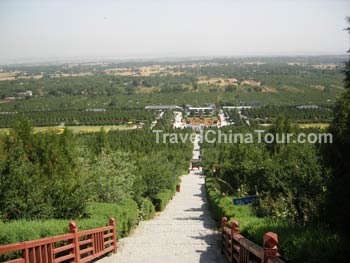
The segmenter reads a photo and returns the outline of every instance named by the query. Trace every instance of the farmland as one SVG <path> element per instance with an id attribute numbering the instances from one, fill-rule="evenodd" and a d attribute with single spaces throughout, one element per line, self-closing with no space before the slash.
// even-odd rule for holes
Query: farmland
<path id="1" fill-rule="evenodd" d="M 328 123 L 331 119 L 331 108 L 336 99 L 344 90 L 342 73 L 344 56 L 324 57 L 230 58 L 222 58 L 202 60 L 158 62 L 160 61 L 130 62 L 80 63 L 45 65 L 21 65 L 0 67 L 0 127 L 5 128 L 9 127 L 14 119 L 25 117 L 31 119 L 34 126 L 58 126 L 63 123 L 68 126 L 95 125 L 125 125 L 131 122 L 135 124 L 142 123 L 148 124 L 156 117 L 153 113 L 143 111 L 146 105 L 173 105 L 184 106 L 188 104 L 195 106 L 214 105 L 218 108 L 227 105 L 258 105 L 261 109 L 244 110 L 242 114 L 259 123 L 270 123 L 282 112 L 299 123 Z M 317 105 L 321 108 L 315 112 L 302 113 L 294 108 L 299 105 Z"/>

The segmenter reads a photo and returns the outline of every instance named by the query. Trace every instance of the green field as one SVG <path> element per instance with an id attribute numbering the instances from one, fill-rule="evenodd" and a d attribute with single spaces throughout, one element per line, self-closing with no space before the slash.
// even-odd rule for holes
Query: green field
<path id="1" fill-rule="evenodd" d="M 67 128 L 75 133 L 82 133 L 99 132 L 102 128 L 107 132 L 111 131 L 120 130 L 128 130 L 136 128 L 134 127 L 136 126 L 124 125 L 108 125 L 104 126 L 68 126 L 64 127 Z M 58 127 L 34 127 L 34 132 L 44 133 L 46 132 L 53 131 L 59 133 L 63 132 L 64 128 Z M 0 128 L 0 133 L 9 133 L 10 128 Z"/>

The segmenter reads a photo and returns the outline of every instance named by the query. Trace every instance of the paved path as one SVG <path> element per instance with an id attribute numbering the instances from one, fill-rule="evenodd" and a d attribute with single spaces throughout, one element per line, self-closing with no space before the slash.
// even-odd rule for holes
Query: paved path
<path id="1" fill-rule="evenodd" d="M 197 262 L 204 263 L 226 263 L 220 252 L 219 245 L 219 237 L 215 231 L 216 224 L 210 216 L 206 201 L 204 179 L 200 171 L 195 170 L 182 177 L 181 192 L 176 194 L 163 212 L 153 220 L 142 222 L 130 236 L 119 241 L 119 245 L 117 254 L 102 259 L 97 262 L 101 263 L 193 263 Z M 198 158 L 199 152 L 198 143 L 195 143 L 194 158 Z"/>
<path id="2" fill-rule="evenodd" d="M 185 126 L 182 122 L 182 116 L 183 118 L 182 112 L 174 112 L 174 120 L 173 127 L 176 128 L 183 128 Z"/>

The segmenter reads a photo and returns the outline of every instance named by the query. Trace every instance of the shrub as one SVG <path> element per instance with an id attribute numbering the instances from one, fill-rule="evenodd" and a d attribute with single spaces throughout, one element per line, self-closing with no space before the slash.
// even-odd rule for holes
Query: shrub
<path id="1" fill-rule="evenodd" d="M 141 201 L 140 209 L 139 207 L 140 212 L 139 215 L 141 220 L 148 220 L 153 218 L 155 214 L 155 208 L 153 204 L 150 199 L 146 198 Z"/>
<path id="2" fill-rule="evenodd" d="M 129 232 L 139 221 L 138 207 L 136 202 L 131 199 L 125 199 L 118 204 L 104 203 L 90 203 L 88 206 L 88 210 L 90 214 L 89 218 L 76 220 L 79 230 L 91 229 L 106 226 L 110 217 L 114 217 L 116 221 L 118 238 L 126 236 Z M 34 221 L 24 220 L 20 220 L 4 223 L 0 221 L 0 245 L 37 239 L 61 234 L 68 233 L 68 228 L 69 220 L 49 219 L 51 220 L 38 220 Z"/>
<path id="3" fill-rule="evenodd" d="M 256 216 L 252 207 L 248 206 L 234 206 L 232 202 L 232 197 L 224 196 L 216 186 L 215 178 L 211 177 L 206 177 L 206 190 L 210 209 L 214 218 L 220 222 L 221 218 L 225 215 L 230 222 L 234 219 L 238 221 L 240 232 L 246 237 L 262 247 L 262 238 L 265 233 L 271 231 L 277 233 L 279 237 L 279 251 L 284 259 L 290 262 L 308 262 L 312 263 L 325 262 L 349 262 L 347 250 L 349 244 L 344 243 L 340 238 L 326 227 L 322 225 L 305 225 L 295 224 L 287 220 L 273 219 L 269 217 L 260 218 Z"/>
<path id="4" fill-rule="evenodd" d="M 173 195 L 174 192 L 170 190 L 165 190 L 164 192 L 158 193 L 155 197 L 153 201 L 156 211 L 160 211 L 164 210 L 166 206 L 171 199 Z"/>
<path id="5" fill-rule="evenodd" d="M 208 200 L 209 206 L 213 216 L 216 220 L 220 222 L 222 217 L 225 216 L 229 219 L 234 217 L 234 209 L 233 205 L 232 200 L 233 199 L 228 196 L 223 196 L 220 191 L 221 190 L 218 190 L 216 185 L 215 178 L 210 177 L 206 177 L 205 182 L 206 180 L 206 189 Z"/>

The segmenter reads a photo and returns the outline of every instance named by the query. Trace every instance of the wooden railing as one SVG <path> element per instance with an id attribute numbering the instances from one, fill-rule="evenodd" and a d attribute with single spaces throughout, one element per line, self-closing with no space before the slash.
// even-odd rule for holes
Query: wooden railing
<path id="1" fill-rule="evenodd" d="M 52 237 L 0 246 L 0 255 L 3 254 L 12 252 L 18 254 L 17 258 L 4 262 L 9 263 L 54 263 L 67 262 L 84 263 L 89 262 L 109 252 L 117 253 L 117 238 L 115 220 L 110 217 L 109 226 L 100 228 L 82 231 L 78 232 L 77 226 L 75 222 L 69 222 L 69 233 L 62 235 Z"/>
<path id="2" fill-rule="evenodd" d="M 228 226 L 228 221 L 226 217 L 223 217 L 221 222 L 222 232 L 222 253 L 225 255 L 229 262 L 244 263 L 253 263 L 257 262 L 262 263 L 284 263 L 284 261 L 279 258 L 278 249 L 278 237 L 276 233 L 270 232 L 266 233 L 263 238 L 263 247 L 261 247 L 239 234 L 239 226 L 237 221 L 232 221 L 231 226 Z"/>

